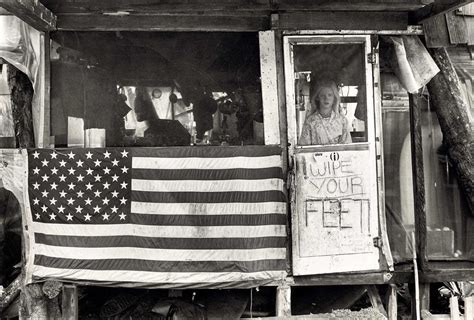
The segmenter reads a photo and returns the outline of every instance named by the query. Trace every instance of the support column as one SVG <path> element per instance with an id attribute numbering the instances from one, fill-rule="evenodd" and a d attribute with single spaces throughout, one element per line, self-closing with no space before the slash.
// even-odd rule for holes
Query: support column
<path id="1" fill-rule="evenodd" d="M 389 320 L 397 320 L 398 309 L 397 296 L 397 291 L 396 286 L 395 284 L 391 284 L 389 285 L 388 294 L 388 298 L 387 315 Z"/>
<path id="2" fill-rule="evenodd" d="M 79 315 L 78 304 L 78 289 L 76 285 L 68 284 L 64 284 L 62 291 L 62 319 L 69 320 L 77 320 Z"/>
<path id="3" fill-rule="evenodd" d="M 474 212 L 474 130 L 470 121 L 468 105 L 463 99 L 460 82 L 453 65 L 445 48 L 440 48 L 429 50 L 432 56 L 441 71 L 428 83 L 428 88 L 430 95 L 430 101 L 437 115 L 443 135 L 444 142 L 447 146 L 449 158 L 453 164 L 457 174 L 460 187 L 467 201 L 466 201 L 471 212 Z"/>
<path id="4" fill-rule="evenodd" d="M 418 94 L 409 94 L 411 137 L 412 161 L 413 191 L 414 195 L 415 230 L 415 238 L 416 244 L 413 249 L 416 251 L 418 265 L 422 272 L 426 268 L 425 264 L 426 260 L 426 210 L 425 197 L 424 178 L 423 155 L 422 141 L 421 122 L 421 111 L 423 103 L 423 97 Z"/>
<path id="5" fill-rule="evenodd" d="M 276 290 L 276 316 L 279 317 L 287 317 L 291 316 L 291 288 L 289 285 L 285 284 L 284 285 L 278 286 Z"/>

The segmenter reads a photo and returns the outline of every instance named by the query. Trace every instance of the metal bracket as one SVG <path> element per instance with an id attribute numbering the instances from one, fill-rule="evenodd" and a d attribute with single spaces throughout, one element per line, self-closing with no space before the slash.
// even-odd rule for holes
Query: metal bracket
<path id="1" fill-rule="evenodd" d="M 373 48 L 372 52 L 367 54 L 367 62 L 371 64 L 377 64 L 378 49 Z"/>
<path id="2" fill-rule="evenodd" d="M 380 237 L 376 237 L 374 238 L 373 239 L 373 245 L 378 248 L 382 248 L 383 244 L 383 242 L 381 238 Z"/>

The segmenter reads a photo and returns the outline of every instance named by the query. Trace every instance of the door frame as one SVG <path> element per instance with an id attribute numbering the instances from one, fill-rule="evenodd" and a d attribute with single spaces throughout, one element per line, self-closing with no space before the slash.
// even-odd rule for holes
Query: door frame
<path id="1" fill-rule="evenodd" d="M 287 130 L 289 165 L 295 170 L 295 154 L 301 152 L 310 152 L 313 146 L 297 146 L 298 130 L 296 120 L 296 101 L 294 69 L 294 59 L 293 45 L 300 45 L 336 44 L 341 43 L 348 44 L 353 43 L 364 44 L 365 54 L 371 54 L 371 61 L 365 61 L 366 96 L 367 112 L 367 142 L 352 143 L 351 145 L 337 145 L 317 147 L 318 151 L 350 150 L 369 149 L 369 154 L 374 157 L 376 184 L 375 199 L 374 203 L 377 207 L 376 212 L 378 223 L 378 236 L 382 245 L 379 251 L 379 269 L 386 269 L 393 270 L 393 262 L 388 241 L 384 206 L 383 169 L 383 160 L 381 128 L 381 107 L 379 66 L 378 53 L 372 46 L 371 35 L 357 35 L 353 34 L 345 35 L 341 34 L 329 35 L 309 34 L 311 35 L 283 35 L 283 55 L 285 83 Z M 292 237 L 293 267 L 299 256 L 298 229 L 296 206 L 296 196 L 292 194 L 291 201 Z M 292 180 L 293 188 L 292 192 L 296 192 L 296 179 Z M 296 178 L 295 171 L 292 172 Z"/>

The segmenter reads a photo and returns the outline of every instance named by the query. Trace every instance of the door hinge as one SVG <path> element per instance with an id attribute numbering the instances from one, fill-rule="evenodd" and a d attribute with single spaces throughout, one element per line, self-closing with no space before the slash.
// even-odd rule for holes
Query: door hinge
<path id="1" fill-rule="evenodd" d="M 378 53 L 377 51 L 379 50 L 374 49 L 372 52 L 367 54 L 367 62 L 371 64 L 376 64 L 377 62 L 377 57 Z"/>
<path id="2" fill-rule="evenodd" d="M 383 244 L 382 239 L 380 237 L 377 237 L 373 238 L 373 245 L 378 248 L 382 248 Z"/>

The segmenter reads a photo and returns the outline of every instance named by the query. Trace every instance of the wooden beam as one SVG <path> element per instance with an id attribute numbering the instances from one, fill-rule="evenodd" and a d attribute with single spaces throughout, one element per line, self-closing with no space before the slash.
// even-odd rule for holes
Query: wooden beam
<path id="1" fill-rule="evenodd" d="M 49 10 L 44 6 L 37 0 L 0 0 L 0 7 L 5 9 L 30 25 L 34 28 L 41 31 L 50 31 L 55 29 L 56 25 L 56 16 Z"/>
<path id="2" fill-rule="evenodd" d="M 469 4 L 473 2 L 473 0 L 437 0 L 432 3 L 415 11 L 413 14 L 413 18 L 417 24 L 421 24 L 432 18 L 440 15 L 444 15 L 444 14 Z"/>
<path id="3" fill-rule="evenodd" d="M 325 1 L 303 0 L 251 0 L 184 0 L 168 1 L 146 0 L 127 0 L 75 1 L 53 0 L 45 0 L 45 3 L 54 8 L 56 13 L 81 13 L 118 12 L 123 11 L 138 13 L 187 13 L 226 12 L 238 11 L 243 12 L 250 12 L 303 11 L 412 11 L 420 8 L 433 0 L 343 0 Z"/>
<path id="4" fill-rule="evenodd" d="M 57 29 L 63 31 L 150 31 L 213 31 L 244 32 L 268 30 L 270 26 L 269 17 L 265 16 L 239 16 L 235 15 L 223 16 L 187 15 L 142 15 L 136 14 L 122 15 L 72 14 L 58 15 Z"/>
<path id="5" fill-rule="evenodd" d="M 333 274 L 327 274 L 308 276 L 299 276 L 293 278 L 292 286 L 320 286 L 343 285 L 363 285 L 376 284 L 399 283 L 405 283 L 413 281 L 413 271 L 408 269 L 406 270 L 395 271 L 394 273 L 379 272 L 373 273 L 355 273 Z"/>
<path id="6" fill-rule="evenodd" d="M 272 19 L 273 24 L 272 28 L 287 30 L 309 30 L 313 29 L 330 30 L 349 30 L 353 29 L 358 30 L 403 30 L 407 29 L 408 23 L 408 14 L 405 12 L 354 12 L 304 12 L 284 13 L 278 14 L 278 19 Z"/>
<path id="7" fill-rule="evenodd" d="M 382 300 L 378 291 L 377 287 L 374 285 L 367 285 L 366 288 L 369 299 L 373 308 L 377 309 L 380 313 L 387 317 L 387 313 L 383 305 Z"/>
<path id="8" fill-rule="evenodd" d="M 22 281 L 23 280 L 22 275 L 19 275 L 9 285 L 5 290 L 5 291 L 1 297 L 0 304 L 0 314 L 2 314 L 3 310 L 6 310 L 10 304 L 14 301 L 19 294 L 21 289 Z"/>

